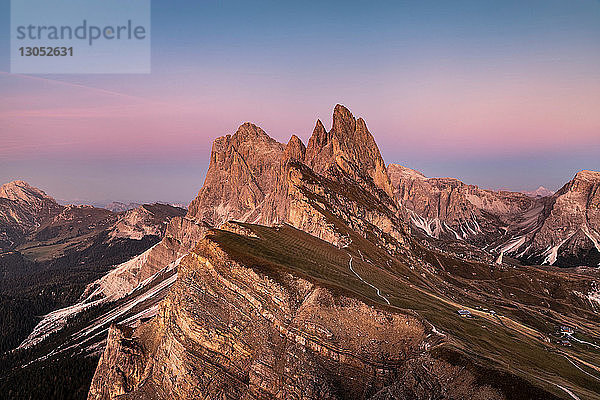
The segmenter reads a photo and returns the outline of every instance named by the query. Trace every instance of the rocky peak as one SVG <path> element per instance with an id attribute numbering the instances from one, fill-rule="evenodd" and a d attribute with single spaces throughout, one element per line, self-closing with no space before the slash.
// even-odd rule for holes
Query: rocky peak
<path id="1" fill-rule="evenodd" d="M 596 191 L 597 193 L 600 186 L 600 172 L 588 170 L 582 170 L 577 173 L 571 181 L 566 184 L 558 191 L 554 195 L 555 199 L 566 194 L 575 192 L 582 196 L 593 195 Z"/>
<path id="2" fill-rule="evenodd" d="M 284 151 L 284 160 L 292 160 L 303 161 L 305 156 L 306 148 L 302 141 L 295 135 L 292 135 Z"/>
<path id="3" fill-rule="evenodd" d="M 531 197 L 537 198 L 540 197 L 546 197 L 551 196 L 555 193 L 554 192 L 542 186 L 539 186 L 536 190 L 532 191 L 529 191 L 521 192 Z"/>
<path id="4" fill-rule="evenodd" d="M 361 180 L 366 176 L 370 177 L 377 186 L 391 197 L 393 193 L 385 165 L 375 141 L 362 118 L 356 119 L 346 107 L 339 104 L 334 107 L 332 129 L 327 133 L 319 120 L 316 125 L 306 151 L 305 163 L 318 173 L 323 173 L 332 165 L 336 164 L 345 172 Z M 365 175 L 360 177 L 356 175 Z"/>
<path id="5" fill-rule="evenodd" d="M 205 221 L 211 225 L 216 226 L 230 219 L 245 220 L 262 204 L 267 194 L 273 191 L 284 152 L 285 146 L 270 137 L 259 127 L 250 123 L 243 123 L 234 134 L 221 137 L 215 140 L 213 144 L 209 169 L 203 186 L 195 200 L 190 204 L 188 216 L 200 221 Z M 298 147 L 297 141 L 292 140 L 290 152 L 294 146 Z M 297 149 L 301 151 L 302 146 Z"/>
<path id="6" fill-rule="evenodd" d="M 345 107 L 339 104 L 337 104 L 334 109 L 333 116 L 333 122 L 332 131 L 337 133 L 341 135 L 352 135 L 356 130 L 356 120 L 350 111 Z"/>
<path id="7" fill-rule="evenodd" d="M 257 141 L 272 142 L 276 141 L 270 137 L 259 127 L 252 123 L 246 122 L 239 127 L 234 135 L 232 136 L 233 142 L 237 143 L 250 141 L 254 142 Z"/>
<path id="8" fill-rule="evenodd" d="M 312 151 L 314 150 L 318 150 L 325 146 L 329 140 L 328 138 L 328 134 L 323 125 L 320 119 L 317 119 L 315 127 L 312 135 L 309 140 L 308 148 Z"/>
<path id="9" fill-rule="evenodd" d="M 54 200 L 43 191 L 28 184 L 26 181 L 16 180 L 0 186 L 0 197 L 15 201 L 28 203 L 30 204 L 45 200 Z"/>
<path id="10" fill-rule="evenodd" d="M 392 185 L 395 187 L 399 185 L 401 180 L 408 179 L 428 179 L 422 173 L 416 170 L 397 164 L 389 164 L 387 169 Z"/>

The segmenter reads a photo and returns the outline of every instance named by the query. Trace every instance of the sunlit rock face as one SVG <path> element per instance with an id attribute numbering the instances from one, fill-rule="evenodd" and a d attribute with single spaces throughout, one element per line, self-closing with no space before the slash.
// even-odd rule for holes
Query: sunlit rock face
<path id="1" fill-rule="evenodd" d="M 513 192 L 484 190 L 452 178 L 428 178 L 419 172 L 396 164 L 389 164 L 388 170 L 397 200 L 408 213 L 407 217 L 415 231 L 431 237 L 452 240 L 463 240 L 489 249 L 496 253 L 506 253 L 527 263 L 562 266 L 598 266 L 600 262 L 600 228 L 598 204 L 600 173 L 591 171 L 581 171 L 559 191 L 553 194 L 545 192 L 544 196 L 534 196 Z"/>
<path id="2" fill-rule="evenodd" d="M 490 387 L 478 385 L 473 376 L 443 361 L 422 356 L 414 358 L 429 341 L 426 327 L 416 318 L 375 308 L 355 299 L 340 295 L 290 274 L 282 274 L 272 277 L 233 261 L 211 240 L 203 240 L 195 250 L 181 262 L 177 282 L 163 303 L 157 317 L 133 332 L 113 327 L 92 384 L 88 399 L 201 398 L 262 399 L 269 398 L 292 399 L 334 399 L 393 398 L 392 393 L 416 394 L 416 399 L 432 393 L 419 383 L 420 378 L 433 379 L 444 384 L 443 391 L 476 399 L 501 399 L 501 395 Z M 407 373 L 407 368 L 419 373 L 421 378 L 410 377 L 401 388 L 396 384 L 398 376 Z"/>
<path id="3" fill-rule="evenodd" d="M 150 302 L 157 315 L 147 321 L 148 313 L 135 326 L 113 325 L 89 392 L 89 399 L 454 399 L 555 398 L 560 386 L 540 386 L 537 372 L 557 365 L 558 352 L 548 355 L 544 334 L 518 323 L 515 310 L 527 310 L 529 320 L 545 320 L 550 303 L 571 318 L 593 318 L 594 306 L 582 300 L 593 288 L 591 277 L 568 279 L 569 285 L 548 286 L 548 282 L 557 282 L 558 271 L 546 272 L 504 263 L 502 248 L 541 227 L 552 198 L 536 199 L 522 194 L 482 190 L 453 179 L 429 179 L 417 172 L 392 164 L 387 169 L 365 122 L 338 104 L 329 132 L 319 120 L 306 147 L 295 135 L 284 146 L 253 124 L 245 123 L 233 134 L 215 140 L 206 181 L 184 217 L 171 219 L 162 242 L 148 252 L 144 261 L 120 272 L 135 286 L 150 281 L 164 290 Z M 476 303 L 499 309 L 504 316 L 470 308 L 476 319 L 461 318 L 456 311 Z M 581 306 L 579 315 L 571 314 L 566 304 Z M 509 278 L 518 268 L 518 284 Z M 520 348 L 511 340 L 518 335 Z M 422 230 L 424 238 L 413 233 Z"/>

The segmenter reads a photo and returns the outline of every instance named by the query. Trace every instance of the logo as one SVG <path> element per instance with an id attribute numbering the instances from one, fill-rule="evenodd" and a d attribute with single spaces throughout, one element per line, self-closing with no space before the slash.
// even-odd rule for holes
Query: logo
<path id="1" fill-rule="evenodd" d="M 150 0 L 11 0 L 11 73 L 150 73 Z"/>

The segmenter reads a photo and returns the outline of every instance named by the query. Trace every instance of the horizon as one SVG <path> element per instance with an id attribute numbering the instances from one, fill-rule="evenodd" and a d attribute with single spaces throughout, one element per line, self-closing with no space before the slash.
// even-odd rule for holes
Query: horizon
<path id="1" fill-rule="evenodd" d="M 190 203 L 203 183 L 214 138 L 233 133 L 242 122 L 250 120 L 282 144 L 294 133 L 306 144 L 317 119 L 330 128 L 332 107 L 339 102 L 366 121 L 386 163 L 396 163 L 419 171 L 429 177 L 451 177 L 489 190 L 531 191 L 540 186 L 556 191 L 581 170 L 600 170 L 600 46 L 599 1 L 543 1 L 494 3 L 471 1 L 436 4 L 420 2 L 386 2 L 367 6 L 362 2 L 305 3 L 210 1 L 199 3 L 188 0 L 152 1 L 152 74 L 22 75 L 9 73 L 8 37 L 0 37 L 0 89 L 3 98 L 0 108 L 0 183 L 21 179 L 66 202 L 149 202 Z M 8 26 L 9 0 L 0 0 L 1 24 Z"/>
<path id="2" fill-rule="evenodd" d="M 157 203 L 175 205 L 183 205 L 186 209 L 192 200 L 193 201 L 196 195 L 189 199 L 182 199 L 178 201 L 159 199 L 138 200 L 134 199 L 120 199 L 111 197 L 107 197 L 103 199 L 80 199 L 82 198 L 67 199 L 58 197 L 52 194 L 51 190 L 36 185 L 24 179 L 16 178 L 6 182 L 0 182 L 0 185 L 17 181 L 22 181 L 41 190 L 54 199 L 60 204 L 65 205 L 88 205 L 103 208 L 111 203 L 121 203 L 126 204 L 131 203 L 146 204 Z M 510 188 L 499 187 L 497 188 L 488 188 L 464 181 L 458 177 L 442 175 L 438 176 L 431 176 L 423 174 L 426 178 L 450 178 L 457 179 L 465 184 L 478 186 L 481 189 L 499 192 L 505 191 L 510 192 L 524 193 L 531 192 L 541 189 L 549 190 L 554 193 L 558 191 L 575 177 L 576 174 L 587 169 L 583 169 L 575 172 L 573 176 L 556 188 L 551 188 L 541 185 L 521 190 L 514 190 Z M 397 162 L 386 162 L 385 157 L 384 160 L 387 169 L 392 164 L 398 164 L 404 167 L 412 169 L 420 173 L 423 172 L 409 166 L 401 164 Z M 195 192 L 197 192 L 203 185 L 209 165 L 206 165 L 203 175 L 202 182 Z M 332 122 L 328 124 L 324 124 L 327 131 L 331 129 Z M 304 140 L 299 138 L 306 147 L 308 140 Z M 247 123 L 254 123 L 249 120 L 239 125 Z M 284 141 L 279 143 L 286 145 L 287 141 Z M 357 119 L 361 116 L 353 115 Z M 235 131 L 234 132 L 227 135 L 234 135 Z M 595 170 L 590 170 L 593 172 L 600 172 Z M 317 119 L 323 121 L 322 117 Z M 269 133 L 265 131 L 270 137 Z"/>

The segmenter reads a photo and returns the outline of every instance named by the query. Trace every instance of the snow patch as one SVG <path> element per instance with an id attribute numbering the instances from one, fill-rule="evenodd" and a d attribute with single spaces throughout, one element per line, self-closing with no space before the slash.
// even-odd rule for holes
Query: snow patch
<path id="1" fill-rule="evenodd" d="M 501 254 L 502 253 L 509 253 L 517 250 L 524 244 L 526 240 L 526 236 L 520 236 L 510 241 L 500 249 Z"/>
<path id="2" fill-rule="evenodd" d="M 547 255 L 542 264 L 543 265 L 545 264 L 552 265 L 556 262 L 558 255 L 558 251 L 561 246 L 574 235 L 570 235 L 570 236 L 559 243 L 559 244 L 552 247 L 546 250 Z"/>
<path id="3" fill-rule="evenodd" d="M 110 301 L 114 301 L 122 298 L 140 289 L 142 289 L 150 283 L 161 273 L 168 272 L 176 268 L 184 256 L 182 256 L 145 280 L 134 287 L 132 281 L 120 277 L 125 273 L 132 274 L 140 268 L 147 259 L 148 253 L 152 248 L 140 255 L 120 265 L 115 269 L 87 287 L 86 291 L 96 288 L 91 293 L 80 302 L 68 307 L 53 311 L 45 316 L 36 326 L 29 336 L 19 345 L 17 349 L 25 349 L 33 347 L 54 333 L 65 328 L 69 320 L 74 316 L 89 309 L 103 304 Z M 174 280 L 178 274 L 174 274 L 175 278 L 168 278 Z"/>

